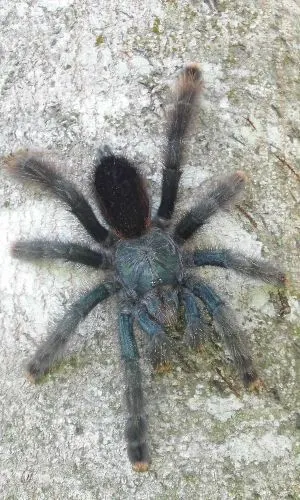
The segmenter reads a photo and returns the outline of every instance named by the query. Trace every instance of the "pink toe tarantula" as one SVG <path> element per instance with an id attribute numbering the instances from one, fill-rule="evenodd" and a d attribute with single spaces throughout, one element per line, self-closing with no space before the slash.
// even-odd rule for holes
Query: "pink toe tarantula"
<path id="1" fill-rule="evenodd" d="M 212 187 L 171 227 L 170 223 L 173 214 L 181 173 L 185 139 L 202 85 L 200 68 L 195 64 L 189 64 L 180 73 L 176 88 L 176 95 L 166 131 L 167 143 L 163 159 L 163 173 L 160 204 L 155 216 L 151 218 L 151 206 L 143 177 L 131 161 L 124 157 L 116 155 L 106 145 L 98 151 L 94 169 L 94 194 L 106 224 L 105 228 L 97 219 L 89 203 L 74 184 L 66 179 L 45 160 L 33 154 L 20 152 L 7 159 L 8 169 L 24 181 L 31 180 L 64 203 L 98 244 L 97 251 L 72 241 L 65 243 L 54 240 L 15 241 L 11 252 L 14 257 L 28 260 L 61 259 L 78 263 L 109 272 L 109 279 L 103 281 L 72 304 L 65 314 L 51 330 L 48 337 L 39 347 L 26 367 L 30 381 L 36 381 L 46 374 L 61 357 L 64 349 L 79 324 L 93 308 L 114 295 L 118 297 L 118 337 L 124 370 L 127 413 L 125 435 L 129 459 L 135 471 L 147 471 L 150 463 L 150 456 L 147 440 L 147 425 L 138 350 L 134 332 L 134 322 L 138 324 L 149 340 L 151 361 L 155 369 L 165 371 L 170 365 L 171 341 L 169 333 L 170 327 L 183 322 L 182 340 L 192 347 L 197 348 L 204 343 L 207 323 L 204 307 L 216 326 L 218 338 L 222 338 L 246 387 L 256 388 L 261 383 L 233 312 L 208 282 L 192 274 L 195 267 L 204 266 L 222 267 L 266 281 L 280 287 L 286 286 L 285 276 L 278 268 L 267 262 L 251 259 L 237 252 L 224 249 L 184 251 L 184 245 L 195 232 L 201 229 L 218 210 L 234 200 L 245 184 L 245 174 L 239 171 L 232 173 Z"/>

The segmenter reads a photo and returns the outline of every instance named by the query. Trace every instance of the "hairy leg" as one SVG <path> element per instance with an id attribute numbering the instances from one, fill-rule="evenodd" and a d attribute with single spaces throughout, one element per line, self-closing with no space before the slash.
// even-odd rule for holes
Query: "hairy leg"
<path id="1" fill-rule="evenodd" d="M 136 318 L 142 330 L 149 336 L 150 340 L 150 350 L 151 362 L 154 369 L 159 373 L 169 371 L 171 366 L 170 357 L 170 342 L 162 326 L 155 320 L 151 318 L 145 305 L 140 305 L 136 311 Z"/>
<path id="2" fill-rule="evenodd" d="M 35 156 L 26 151 L 22 151 L 7 158 L 6 162 L 9 171 L 15 174 L 18 178 L 36 182 L 44 188 L 48 190 L 67 205 L 72 213 L 76 216 L 88 233 L 98 242 L 105 244 L 110 244 L 111 239 L 109 231 L 102 226 L 97 219 L 91 207 L 84 197 L 73 184 L 65 179 L 54 170 L 53 166 L 43 159 Z"/>
<path id="3" fill-rule="evenodd" d="M 238 171 L 234 174 L 220 181 L 217 186 L 209 191 L 196 206 L 189 210 L 183 218 L 176 224 L 174 232 L 174 238 L 177 243 L 183 243 L 194 234 L 194 232 L 207 222 L 208 219 L 220 209 L 232 202 L 244 187 L 246 177 L 243 172 Z"/>
<path id="4" fill-rule="evenodd" d="M 278 286 L 284 286 L 286 283 L 286 276 L 282 271 L 270 263 L 262 260 L 251 258 L 237 252 L 225 249 L 216 249 L 198 250 L 198 249 L 193 252 L 185 252 L 184 256 L 186 265 L 190 267 L 197 266 L 216 266 L 234 270 L 235 271 L 250 276 L 254 278 L 258 278 L 268 283 Z"/>
<path id="5" fill-rule="evenodd" d="M 188 289 L 184 289 L 181 295 L 181 300 L 184 307 L 185 323 L 185 334 L 187 343 L 193 348 L 200 349 L 203 345 L 207 339 L 207 331 L 208 325 L 204 318 L 200 310 L 195 297 Z"/>
<path id="6" fill-rule="evenodd" d="M 142 472 L 148 470 L 150 462 L 149 450 L 146 442 L 147 426 L 144 407 L 144 402 L 141 381 L 141 373 L 139 365 L 139 356 L 133 329 L 133 319 L 131 314 L 125 309 L 120 313 L 119 320 L 119 338 L 121 350 L 121 357 L 124 363 L 125 381 L 126 386 L 125 393 L 127 408 L 129 416 L 126 424 L 125 437 L 126 435 L 128 457 L 135 471 Z"/>
<path id="7" fill-rule="evenodd" d="M 84 319 L 93 308 L 99 303 L 118 291 L 119 285 L 114 282 L 107 282 L 98 286 L 83 296 L 73 304 L 46 339 L 37 350 L 34 356 L 27 366 L 28 377 L 33 383 L 47 373 L 55 362 L 60 358 L 67 343 L 73 334 L 80 321 Z"/>
<path id="8" fill-rule="evenodd" d="M 214 320 L 218 332 L 221 336 L 225 344 L 228 348 L 233 358 L 235 365 L 239 371 L 245 385 L 251 388 L 259 388 L 260 381 L 253 365 L 252 359 L 247 345 L 240 333 L 240 329 L 237 323 L 233 312 L 224 302 L 213 289 L 202 280 L 188 277 L 185 282 L 185 286 L 190 289 L 193 294 L 201 299 Z"/>
<path id="9" fill-rule="evenodd" d="M 31 241 L 16 241 L 13 245 L 11 251 L 13 257 L 25 260 L 48 259 L 62 259 L 66 261 L 79 263 L 96 268 L 107 269 L 112 267 L 112 257 L 110 253 L 102 250 L 99 252 L 94 251 L 87 247 L 70 242 L 64 243 L 58 241 L 36 240 Z"/>
<path id="10" fill-rule="evenodd" d="M 181 175 L 180 169 L 183 153 L 183 141 L 186 135 L 193 113 L 195 106 L 195 102 L 201 88 L 201 72 L 196 64 L 189 64 L 182 72 L 178 80 L 176 100 L 173 109 L 171 113 L 169 125 L 167 129 L 167 146 L 165 154 L 162 187 L 161 201 L 157 215 L 157 221 L 165 226 L 172 216 L 177 196 L 178 185 Z"/>

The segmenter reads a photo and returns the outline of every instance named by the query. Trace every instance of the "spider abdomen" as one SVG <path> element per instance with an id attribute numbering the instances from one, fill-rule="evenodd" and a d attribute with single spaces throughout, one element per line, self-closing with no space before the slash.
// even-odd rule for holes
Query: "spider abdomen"
<path id="1" fill-rule="evenodd" d="M 116 253 L 116 263 L 117 275 L 125 288 L 129 291 L 134 291 L 138 296 L 142 296 L 151 289 L 160 285 L 175 285 L 181 281 L 183 274 L 183 269 L 181 255 L 179 249 L 170 236 L 163 232 L 159 229 L 155 228 L 140 238 L 120 241 L 117 246 Z"/>

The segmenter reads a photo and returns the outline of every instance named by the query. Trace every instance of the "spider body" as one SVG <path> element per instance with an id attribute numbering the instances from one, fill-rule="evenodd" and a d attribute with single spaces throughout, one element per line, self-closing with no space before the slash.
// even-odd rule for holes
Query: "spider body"
<path id="1" fill-rule="evenodd" d="M 183 272 L 182 256 L 179 249 L 170 236 L 156 227 L 144 235 L 137 239 L 120 241 L 117 245 L 115 263 L 118 277 L 125 289 L 130 294 L 134 292 L 140 297 L 157 285 L 176 285 L 182 280 Z"/>
<path id="2" fill-rule="evenodd" d="M 135 320 L 149 339 L 152 365 L 162 372 L 170 368 L 170 353 L 175 345 L 169 329 L 175 328 L 181 315 L 184 320 L 184 339 L 190 347 L 199 348 L 206 340 L 206 322 L 201 311 L 204 306 L 212 318 L 218 334 L 224 342 L 246 386 L 259 387 L 260 383 L 245 341 L 231 309 L 210 285 L 200 278 L 193 277 L 193 267 L 212 266 L 224 267 L 281 286 L 285 286 L 285 276 L 276 266 L 226 249 L 208 249 L 185 251 L 181 246 L 218 210 L 233 201 L 245 184 L 245 175 L 239 171 L 221 180 L 212 188 L 170 229 L 170 221 L 173 214 L 181 172 L 184 141 L 201 87 L 201 74 L 196 64 L 190 64 L 180 74 L 177 85 L 176 97 L 167 129 L 167 144 L 164 160 L 161 200 L 157 213 L 151 221 L 150 202 L 143 178 L 134 166 L 124 157 L 114 155 L 108 147 L 99 150 L 96 161 L 94 183 L 96 199 L 111 230 L 101 225 L 88 202 L 73 184 L 65 179 L 47 162 L 29 153 L 18 153 L 7 159 L 7 165 L 18 177 L 35 182 L 64 202 L 99 245 L 98 252 L 77 243 L 46 240 L 20 241 L 13 244 L 12 255 L 26 260 L 47 259 L 62 259 L 110 271 L 111 280 L 101 283 L 74 302 L 40 346 L 27 366 L 28 378 L 35 382 L 50 370 L 59 358 L 80 321 L 99 303 L 116 294 L 119 300 L 118 331 L 121 357 L 124 366 L 125 384 L 125 397 L 128 415 L 125 432 L 129 459 L 137 472 L 149 469 L 150 457 L 147 442 L 147 421 L 145 413 L 138 351 L 133 326 Z"/>

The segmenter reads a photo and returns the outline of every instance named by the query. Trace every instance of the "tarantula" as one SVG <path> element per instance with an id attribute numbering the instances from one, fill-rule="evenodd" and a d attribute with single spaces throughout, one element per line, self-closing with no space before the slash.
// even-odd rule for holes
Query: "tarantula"
<path id="1" fill-rule="evenodd" d="M 112 230 L 107 229 L 100 224 L 88 202 L 76 187 L 57 172 L 42 158 L 23 152 L 11 156 L 6 163 L 21 178 L 35 181 L 66 204 L 70 210 L 99 245 L 98 252 L 77 243 L 44 240 L 16 241 L 12 248 L 12 256 L 23 259 L 62 259 L 104 270 L 114 270 L 113 279 L 101 283 L 74 303 L 40 346 L 27 366 L 28 378 L 34 382 L 47 373 L 58 359 L 77 326 L 96 305 L 115 294 L 119 296 L 119 340 L 125 375 L 125 396 L 128 414 L 125 433 L 129 459 L 136 471 L 148 470 L 150 457 L 146 439 L 147 429 L 138 352 L 133 327 L 134 319 L 149 338 L 152 365 L 160 372 L 170 369 L 170 355 L 172 348 L 168 333 L 178 322 L 182 314 L 185 325 L 183 338 L 190 347 L 198 348 L 205 342 L 206 322 L 203 305 L 212 318 L 218 332 L 228 349 L 245 385 L 257 389 L 261 383 L 231 310 L 213 288 L 202 279 L 193 277 L 189 270 L 199 266 L 217 266 L 230 269 L 281 286 L 285 286 L 285 275 L 269 263 L 251 259 L 233 251 L 224 249 L 184 251 L 181 246 L 218 210 L 234 200 L 245 184 L 245 174 L 239 171 L 228 176 L 206 191 L 205 195 L 176 223 L 172 232 L 169 227 L 177 196 L 185 138 L 202 85 L 200 68 L 195 64 L 190 64 L 181 73 L 177 81 L 176 96 L 167 127 L 167 145 L 165 150 L 161 199 L 157 214 L 151 220 L 149 199 L 143 178 L 133 164 L 124 157 L 114 155 L 108 147 L 100 149 L 96 160 L 94 182 L 96 198 L 104 218 Z"/>

